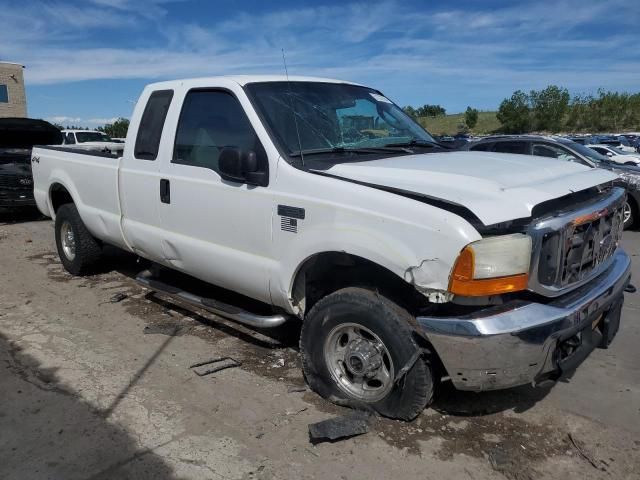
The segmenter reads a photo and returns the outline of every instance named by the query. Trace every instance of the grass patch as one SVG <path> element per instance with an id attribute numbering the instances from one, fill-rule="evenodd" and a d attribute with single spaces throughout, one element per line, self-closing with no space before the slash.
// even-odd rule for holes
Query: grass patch
<path id="1" fill-rule="evenodd" d="M 418 122 L 431 133 L 437 135 L 455 135 L 459 130 L 459 125 L 464 123 L 464 112 L 457 114 L 453 114 L 437 117 L 419 117 Z M 496 116 L 497 112 L 487 112 L 481 111 L 478 115 L 478 121 L 476 127 L 470 131 L 474 134 L 484 135 L 492 133 L 498 130 L 501 125 Z"/>

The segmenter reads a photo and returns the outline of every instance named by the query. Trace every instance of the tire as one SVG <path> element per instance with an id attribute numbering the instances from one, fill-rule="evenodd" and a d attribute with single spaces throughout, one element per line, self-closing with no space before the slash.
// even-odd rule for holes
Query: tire
<path id="1" fill-rule="evenodd" d="M 309 386 L 323 397 L 339 404 L 376 411 L 383 416 L 410 421 L 418 416 L 432 399 L 434 388 L 434 377 L 428 359 L 420 356 L 400 382 L 395 381 L 399 371 L 408 364 L 420 348 L 416 342 L 411 324 L 415 320 L 408 312 L 386 298 L 370 290 L 350 287 L 335 292 L 318 301 L 313 307 L 303 323 L 300 342 L 303 370 Z M 376 375 L 391 381 L 380 381 L 376 378 L 361 382 L 367 387 L 358 392 L 360 381 L 350 370 L 364 366 L 374 368 L 377 364 Z M 369 370 L 365 378 L 375 375 Z M 364 357 L 367 363 L 360 362 Z"/>
<path id="2" fill-rule="evenodd" d="M 638 207 L 634 200 L 628 198 L 625 203 L 624 207 L 625 211 L 625 219 L 623 227 L 625 231 L 634 228 L 638 221 Z M 626 216 L 628 211 L 628 217 Z"/>
<path id="3" fill-rule="evenodd" d="M 61 206 L 56 213 L 55 226 L 55 234 L 57 250 L 62 264 L 67 271 L 73 275 L 80 276 L 92 273 L 100 260 L 102 249 L 101 244 L 89 232 L 83 222 L 74 204 L 69 203 Z"/>

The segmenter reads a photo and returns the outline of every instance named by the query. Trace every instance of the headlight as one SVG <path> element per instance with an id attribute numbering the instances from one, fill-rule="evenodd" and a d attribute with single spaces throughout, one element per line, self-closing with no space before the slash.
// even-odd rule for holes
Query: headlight
<path id="1" fill-rule="evenodd" d="M 523 234 L 508 235 L 489 237 L 467 245 L 460 254 L 453 268 L 450 279 L 449 291 L 457 295 L 468 296 L 485 296 L 517 291 L 526 289 L 531 258 L 531 238 Z"/>

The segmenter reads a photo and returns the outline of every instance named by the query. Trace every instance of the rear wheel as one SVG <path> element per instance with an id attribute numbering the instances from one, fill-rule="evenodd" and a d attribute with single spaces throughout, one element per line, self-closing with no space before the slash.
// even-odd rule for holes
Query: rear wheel
<path id="1" fill-rule="evenodd" d="M 374 292 L 360 288 L 345 288 L 329 295 L 316 303 L 304 321 L 301 336 L 301 351 L 305 376 L 311 388 L 325 398 L 337 403 L 373 409 L 384 416 L 409 420 L 414 418 L 426 407 L 433 395 L 434 383 L 432 369 L 415 339 L 411 325 L 413 318 L 408 312 L 386 298 Z"/>
<path id="2" fill-rule="evenodd" d="M 102 250 L 100 243 L 90 234 L 83 222 L 74 204 L 65 204 L 60 207 L 56 213 L 55 230 L 56 245 L 60 259 L 65 269 L 70 273 L 74 275 L 85 275 L 92 272 L 99 261 L 101 256 Z"/>

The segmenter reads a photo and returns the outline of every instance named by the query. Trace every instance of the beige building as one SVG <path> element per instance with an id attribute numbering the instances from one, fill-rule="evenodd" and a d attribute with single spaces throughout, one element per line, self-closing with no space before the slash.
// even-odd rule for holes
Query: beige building
<path id="1" fill-rule="evenodd" d="M 23 72 L 24 66 L 14 63 L 0 62 L 0 118 L 13 117 L 27 117 L 25 88 L 24 83 Z"/>

